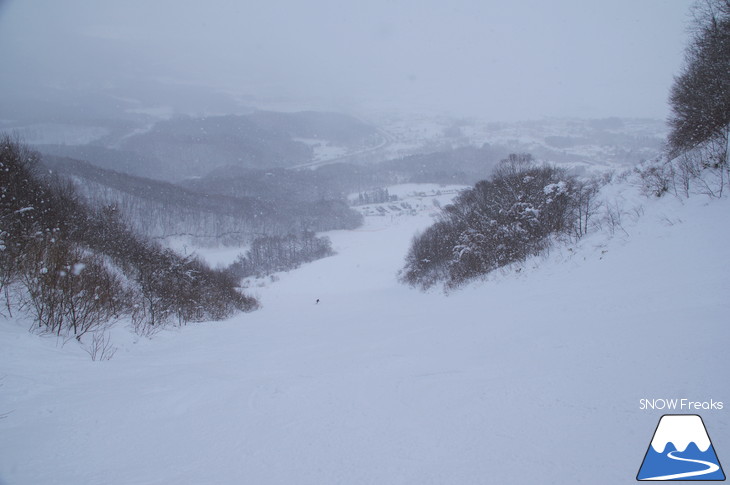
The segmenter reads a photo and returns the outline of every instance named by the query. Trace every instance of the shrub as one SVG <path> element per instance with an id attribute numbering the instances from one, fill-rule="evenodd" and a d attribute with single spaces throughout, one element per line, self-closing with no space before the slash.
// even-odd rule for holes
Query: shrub
<path id="1" fill-rule="evenodd" d="M 175 317 L 179 323 L 225 318 L 237 311 L 248 311 L 257 308 L 256 300 L 238 293 L 233 277 L 221 271 L 212 270 L 199 260 L 185 258 L 133 232 L 111 207 L 92 209 L 81 201 L 70 182 L 38 174 L 36 169 L 38 156 L 14 139 L 0 136 L 0 283 L 0 287 L 6 294 L 6 306 L 10 312 L 11 304 L 7 291 L 9 285 L 17 282 L 21 290 L 21 307 L 30 311 L 39 329 L 63 336 L 80 337 L 122 314 L 131 314 L 136 327 L 149 334 L 145 327 L 162 325 Z"/>
<path id="2" fill-rule="evenodd" d="M 498 165 L 491 179 L 478 182 L 474 188 L 462 192 L 440 215 L 440 220 L 414 239 L 400 275 L 402 282 L 425 289 L 443 281 L 446 287 L 456 287 L 469 280 L 511 263 L 523 260 L 546 249 L 550 242 L 550 236 L 560 234 L 579 237 L 586 233 L 590 218 L 597 208 L 594 197 L 597 191 L 597 183 L 580 181 L 562 169 L 547 165 L 535 165 L 531 156 L 523 154 L 510 156 Z"/>

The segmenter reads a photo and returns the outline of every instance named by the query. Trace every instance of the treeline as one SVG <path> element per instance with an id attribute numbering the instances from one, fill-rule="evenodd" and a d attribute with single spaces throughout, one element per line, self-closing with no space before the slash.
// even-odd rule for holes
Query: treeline
<path id="1" fill-rule="evenodd" d="M 117 141 L 122 150 L 137 153 L 149 162 L 143 170 L 157 178 L 178 181 L 188 177 L 200 177 L 221 166 L 230 165 L 238 167 L 267 169 L 291 166 L 312 161 L 314 152 L 311 141 L 347 146 L 351 148 L 372 146 L 381 141 L 382 137 L 375 128 L 350 116 L 334 113 L 308 111 L 293 113 L 258 111 L 249 114 L 196 117 L 178 116 L 157 123 L 145 132 L 134 134 Z M 112 158 L 111 152 L 102 155 Z"/>
<path id="2" fill-rule="evenodd" d="M 239 280 L 251 276 L 265 276 L 276 272 L 294 269 L 305 263 L 317 260 L 334 254 L 328 237 L 316 237 L 313 232 L 306 231 L 299 234 L 292 234 L 284 236 L 266 236 L 255 239 L 250 248 L 245 254 L 241 254 L 237 259 L 228 269 L 229 273 Z"/>
<path id="3" fill-rule="evenodd" d="M 255 170 L 231 166 L 215 170 L 207 176 L 174 184 L 128 174 L 96 166 L 84 161 L 44 154 L 42 162 L 44 167 L 74 182 L 78 193 L 92 206 L 115 206 L 122 219 L 136 231 L 154 239 L 181 237 L 198 246 L 232 246 L 249 244 L 258 236 L 284 236 L 305 231 L 319 232 L 336 229 L 352 229 L 362 224 L 362 216 L 347 204 L 346 195 L 355 192 L 363 193 L 363 202 L 385 201 L 385 195 L 377 187 L 409 182 L 459 182 L 474 181 L 487 176 L 498 159 L 495 151 L 486 146 L 481 148 L 470 147 L 428 155 L 414 156 L 370 166 L 361 166 L 341 163 L 323 166 L 315 170 L 293 170 L 278 168 Z M 91 150 L 90 156 L 98 153 Z"/>
<path id="4" fill-rule="evenodd" d="M 473 188 L 463 192 L 449 205 L 444 208 L 438 221 L 421 234 L 415 237 L 406 258 L 406 264 L 400 274 L 402 282 L 425 289 L 442 282 L 446 288 L 454 288 L 472 279 L 501 267 L 540 253 L 548 247 L 553 236 L 562 235 L 578 238 L 587 232 L 591 218 L 597 209 L 594 199 L 598 189 L 597 183 L 584 181 L 570 175 L 563 169 L 552 166 L 535 164 L 531 156 L 513 154 L 498 164 L 491 178 L 477 183 Z"/>
<path id="5" fill-rule="evenodd" d="M 471 184 L 488 176 L 496 164 L 510 152 L 485 145 L 481 147 L 463 147 L 365 165 L 342 163 L 328 164 L 313 170 L 294 170 L 278 168 L 261 170 L 248 170 L 235 167 L 227 167 L 215 170 L 204 177 L 183 182 L 183 186 L 202 193 L 240 197 L 269 198 L 275 200 L 295 200 L 303 202 L 311 202 L 323 200 L 342 200 L 351 193 L 370 192 L 380 187 L 408 183 Z"/>
<path id="6" fill-rule="evenodd" d="M 114 205 L 131 227 L 150 238 L 186 237 L 193 244 L 201 246 L 242 245 L 250 242 L 259 235 L 285 235 L 303 230 L 322 231 L 357 227 L 361 222 L 361 216 L 340 199 L 325 199 L 301 200 L 293 190 L 267 194 L 260 190 L 253 192 L 249 195 L 241 194 L 232 195 L 209 192 L 195 184 L 188 188 L 173 184 L 130 175 L 96 167 L 86 162 L 64 158 L 45 156 L 43 162 L 45 167 L 76 182 L 76 190 L 93 205 Z"/>
<path id="7" fill-rule="evenodd" d="M 83 201 L 69 181 L 39 172 L 39 155 L 7 135 L 0 139 L 0 286 L 4 294 L 6 312 L 11 313 L 17 309 L 29 312 L 40 329 L 62 336 L 78 338 L 120 316 L 130 316 L 137 330 L 143 333 L 172 321 L 180 323 L 224 318 L 238 311 L 248 311 L 257 308 L 256 300 L 238 292 L 234 279 L 224 272 L 212 270 L 199 260 L 183 257 L 136 233 L 122 222 L 113 207 L 91 207 Z"/>
<path id="8" fill-rule="evenodd" d="M 669 121 L 670 131 L 668 138 L 667 155 L 661 163 L 654 163 L 639 169 L 647 191 L 659 196 L 669 192 L 688 198 L 691 194 L 701 194 L 713 197 L 721 197 L 727 193 L 727 187 L 730 182 L 729 144 L 730 136 L 730 0 L 702 0 L 695 3 L 692 13 L 694 18 L 691 40 L 685 51 L 685 63 L 671 88 L 669 102 L 671 110 Z"/>
<path id="9" fill-rule="evenodd" d="M 356 206 L 363 205 L 385 203 L 398 200 L 397 196 L 391 196 L 387 188 L 379 188 L 372 190 L 358 193 L 358 197 L 351 203 Z"/>

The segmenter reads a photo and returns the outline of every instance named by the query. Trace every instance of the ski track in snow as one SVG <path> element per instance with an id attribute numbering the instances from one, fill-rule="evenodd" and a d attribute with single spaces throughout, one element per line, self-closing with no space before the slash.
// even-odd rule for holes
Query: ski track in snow
<path id="1" fill-rule="evenodd" d="M 190 483 L 313 484 L 632 483 L 649 439 L 648 431 L 661 412 L 638 411 L 639 398 L 680 394 L 728 401 L 726 384 L 717 373 L 730 367 L 730 354 L 726 350 L 730 262 L 726 256 L 730 230 L 728 201 L 643 200 L 625 190 L 624 199 L 646 207 L 638 224 L 625 223 L 629 237 L 589 236 L 571 251 L 554 248 L 549 257 L 526 261 L 520 273 L 499 273 L 447 296 L 438 290 L 425 293 L 402 286 L 395 280 L 413 234 L 432 222 L 427 210 L 414 217 L 368 217 L 362 230 L 329 232 L 337 254 L 280 276 L 280 281 L 252 290 L 264 305 L 261 310 L 229 319 L 164 331 L 150 340 L 134 337 L 122 325 L 112 332 L 119 350 L 111 362 L 94 362 L 72 341 L 62 347 L 53 340 L 28 334 L 26 321 L 0 320 L 0 414 L 9 413 L 0 423 L 0 484 L 165 484 Z M 727 425 L 708 414 L 714 436 L 727 436 Z M 667 225 L 666 215 L 683 222 Z"/>
<path id="2" fill-rule="evenodd" d="M 679 452 L 675 450 L 666 454 L 669 458 L 674 460 L 695 463 L 709 467 L 707 469 L 696 471 L 660 476 L 643 479 L 641 481 L 660 481 L 675 480 L 683 478 L 688 478 L 700 476 L 712 473 L 720 469 L 718 465 L 707 461 L 692 459 L 690 459 L 674 456 L 673 453 Z"/>

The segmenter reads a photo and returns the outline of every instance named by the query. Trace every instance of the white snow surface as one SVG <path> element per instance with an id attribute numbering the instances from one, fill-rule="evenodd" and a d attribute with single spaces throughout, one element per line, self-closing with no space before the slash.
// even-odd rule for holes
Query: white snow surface
<path id="1" fill-rule="evenodd" d="M 639 399 L 670 396 L 727 401 L 730 267 L 728 252 L 730 205 L 727 200 L 644 200 L 627 188 L 618 194 L 627 208 L 643 203 L 642 217 L 624 216 L 625 235 L 596 233 L 570 248 L 558 249 L 447 295 L 438 290 L 424 293 L 399 284 L 396 277 L 414 233 L 430 225 L 435 207 L 427 203 L 415 216 L 367 217 L 362 229 L 328 233 L 338 254 L 281 275 L 279 280 L 256 290 L 264 308 L 220 322 L 193 325 L 161 332 L 151 340 L 136 337 L 122 325 L 113 329 L 113 343 L 120 348 L 111 361 L 95 362 L 73 341 L 64 345 L 29 333 L 27 320 L 0 319 L 0 429 L 0 484 L 347 484 L 632 483 L 661 411 L 639 411 Z M 730 448 L 730 426 L 722 410 L 703 414 L 719 453 Z"/>
<path id="2" fill-rule="evenodd" d="M 663 453 L 666 446 L 671 441 L 679 452 L 685 451 L 688 445 L 693 442 L 696 444 L 700 451 L 704 452 L 710 447 L 711 443 L 700 416 L 696 415 L 665 415 L 661 419 L 651 443 L 651 445 L 657 453 Z"/>
<path id="3" fill-rule="evenodd" d="M 230 247 L 226 246 L 214 247 L 199 247 L 189 242 L 188 238 L 184 237 L 171 237 L 165 239 L 165 244 L 179 254 L 187 256 L 194 255 L 198 257 L 212 268 L 224 268 L 232 263 L 237 259 L 239 255 L 246 253 L 248 247 Z"/>

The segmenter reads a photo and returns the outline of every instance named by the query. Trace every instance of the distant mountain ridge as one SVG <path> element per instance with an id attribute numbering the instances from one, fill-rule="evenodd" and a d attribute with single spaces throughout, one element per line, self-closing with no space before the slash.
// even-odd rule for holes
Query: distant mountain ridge
<path id="1" fill-rule="evenodd" d="M 96 204 L 116 207 L 138 232 L 154 238 L 184 236 L 201 245 L 240 245 L 263 235 L 282 235 L 303 230 L 320 231 L 358 227 L 362 216 L 349 208 L 344 200 L 333 199 L 303 200 L 285 192 L 266 194 L 259 192 L 252 196 L 240 195 L 233 196 L 189 189 L 167 182 L 140 177 L 98 167 L 84 161 L 46 155 L 42 158 L 45 168 L 60 176 L 74 181 L 79 193 Z"/>
<path id="2" fill-rule="evenodd" d="M 291 112 L 254 111 L 247 114 L 204 116 L 179 115 L 169 119 L 135 124 L 97 120 L 99 126 L 95 128 L 92 120 L 80 127 L 73 124 L 47 126 L 48 134 L 41 125 L 13 128 L 10 124 L 8 129 L 31 135 L 36 141 L 35 148 L 46 154 L 84 160 L 103 168 L 140 176 L 175 182 L 186 179 L 200 177 L 222 167 L 234 167 L 244 169 L 265 169 L 290 167 L 356 151 L 381 144 L 384 138 L 377 128 L 352 116 L 339 113 L 311 111 Z"/>
<path id="3" fill-rule="evenodd" d="M 257 111 L 247 115 L 233 115 L 206 117 L 180 117 L 156 123 L 149 131 L 128 137 L 119 144 L 120 149 L 140 154 L 158 161 L 158 178 L 173 180 L 202 176 L 219 167 L 230 166 L 261 169 L 292 166 L 310 161 L 314 156 L 314 147 L 302 140 L 315 140 L 321 143 L 330 143 L 340 146 L 357 147 L 377 142 L 377 132 L 375 128 L 347 115 L 318 112 L 281 113 Z"/>

